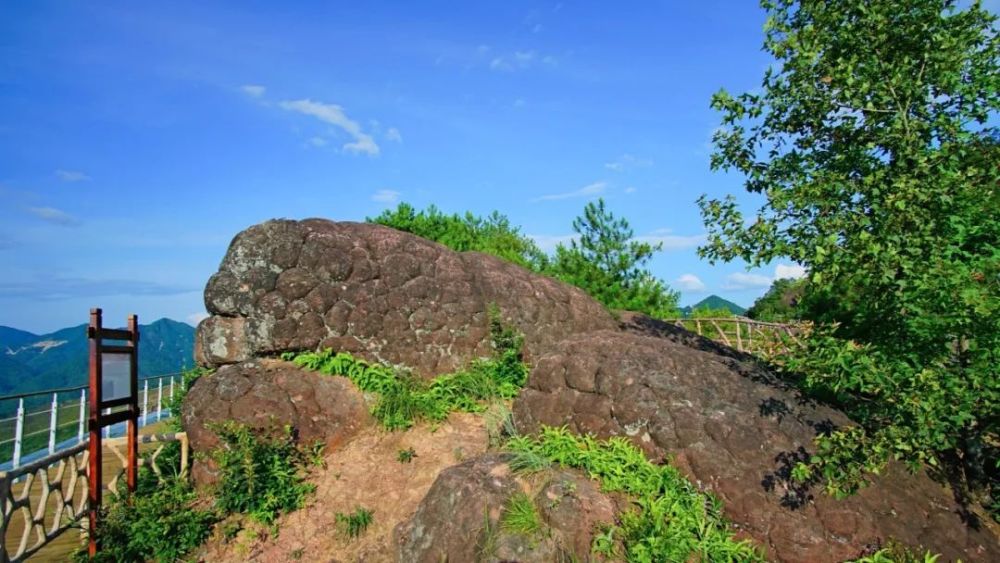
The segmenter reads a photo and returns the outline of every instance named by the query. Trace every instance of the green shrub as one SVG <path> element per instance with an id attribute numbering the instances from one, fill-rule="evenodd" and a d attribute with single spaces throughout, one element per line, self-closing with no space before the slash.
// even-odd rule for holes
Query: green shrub
<path id="1" fill-rule="evenodd" d="M 373 511 L 362 507 L 357 507 L 354 512 L 349 514 L 335 513 L 335 520 L 349 538 L 356 538 L 363 534 L 373 521 Z"/>
<path id="2" fill-rule="evenodd" d="M 602 442 L 590 436 L 576 437 L 565 428 L 544 427 L 537 437 L 515 437 L 506 446 L 521 458 L 541 457 L 563 466 L 581 469 L 591 477 L 600 481 L 604 491 L 627 493 L 634 498 L 635 509 L 622 515 L 620 527 L 607 530 L 595 540 L 594 548 L 599 551 L 611 551 L 615 543 L 613 537 L 619 536 L 625 549 L 624 558 L 630 561 L 764 561 L 763 557 L 749 541 L 736 541 L 722 514 L 722 507 L 716 499 L 700 491 L 670 465 L 657 466 L 648 461 L 641 451 L 624 438 L 616 437 Z"/>
<path id="3" fill-rule="evenodd" d="M 229 421 L 210 426 L 223 442 L 222 446 L 215 451 L 214 456 L 219 466 L 220 479 L 216 492 L 218 507 L 226 512 L 247 514 L 255 520 L 264 524 L 272 524 L 281 513 L 293 511 L 302 507 L 308 494 L 313 492 L 314 486 L 306 482 L 302 473 L 305 457 L 296 444 L 289 427 L 276 437 L 256 433 L 244 425 Z"/>
<path id="4" fill-rule="evenodd" d="M 134 494 L 110 495 L 103 506 L 96 536 L 101 546 L 99 553 L 92 561 L 105 562 L 154 560 L 160 562 L 175 562 L 203 542 L 210 534 L 212 525 L 218 520 L 218 515 L 212 511 L 192 508 L 198 496 L 189 483 L 179 478 L 170 478 L 161 486 L 139 491 Z M 74 554 L 74 561 L 88 561 L 87 553 L 85 548 Z"/>
<path id="5" fill-rule="evenodd" d="M 377 217 L 365 219 L 370 222 L 384 225 L 441 243 L 456 251 L 478 251 L 493 255 L 531 269 L 540 269 L 547 261 L 547 256 L 540 250 L 532 239 L 520 233 L 519 229 L 511 225 L 507 217 L 495 211 L 485 218 L 475 216 L 471 213 L 447 215 L 434 206 L 418 212 L 409 204 L 401 202 L 395 210 L 387 210 Z"/>

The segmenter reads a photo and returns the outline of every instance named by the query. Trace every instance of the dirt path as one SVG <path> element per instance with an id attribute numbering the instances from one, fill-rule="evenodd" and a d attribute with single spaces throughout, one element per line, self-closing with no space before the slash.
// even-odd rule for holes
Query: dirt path
<path id="1" fill-rule="evenodd" d="M 256 527 L 249 527 L 227 542 L 217 536 L 199 551 L 198 558 L 203 561 L 258 562 L 304 561 L 379 562 L 394 560 L 393 528 L 411 516 L 440 471 L 464 459 L 485 452 L 488 440 L 482 415 L 456 413 L 437 427 L 424 424 L 405 432 L 388 433 L 377 429 L 364 433 L 326 457 L 327 468 L 315 470 L 310 480 L 317 485 L 316 493 L 305 508 L 280 519 L 278 537 L 267 537 L 267 531 Z M 374 511 L 374 521 L 359 538 L 351 540 L 336 523 L 335 514 L 352 512 L 360 506 Z M 397 460 L 399 451 L 410 448 L 417 453 L 409 464 Z"/>

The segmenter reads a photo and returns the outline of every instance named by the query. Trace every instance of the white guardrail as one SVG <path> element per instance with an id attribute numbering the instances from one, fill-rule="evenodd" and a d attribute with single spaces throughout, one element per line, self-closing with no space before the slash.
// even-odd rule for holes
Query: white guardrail
<path id="1" fill-rule="evenodd" d="M 72 387 L 0 396 L 0 409 L 16 414 L 0 419 L 0 471 L 9 471 L 85 441 L 87 436 L 88 405 L 87 400 L 88 386 Z M 165 402 L 173 398 L 175 391 L 182 382 L 182 373 L 174 373 L 143 378 L 138 381 L 141 389 L 139 427 L 157 422 L 172 415 L 165 407 Z M 104 438 L 125 435 L 126 422 L 104 428 Z"/>

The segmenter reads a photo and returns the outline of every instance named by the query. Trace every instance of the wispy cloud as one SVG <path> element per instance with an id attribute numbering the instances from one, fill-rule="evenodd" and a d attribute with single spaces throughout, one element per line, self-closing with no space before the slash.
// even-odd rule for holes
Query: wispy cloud
<path id="1" fill-rule="evenodd" d="M 394 127 L 390 127 L 385 133 L 385 139 L 389 141 L 401 143 L 403 140 L 401 134 L 398 129 Z"/>
<path id="2" fill-rule="evenodd" d="M 307 99 L 302 100 L 286 101 L 279 102 L 279 106 L 283 109 L 300 113 L 310 116 L 337 127 L 347 133 L 354 140 L 343 145 L 342 150 L 351 153 L 364 153 L 370 156 L 377 156 L 381 151 L 372 136 L 362 131 L 361 127 L 358 123 L 347 116 L 341 106 L 334 104 L 328 104 Z"/>
<path id="3" fill-rule="evenodd" d="M 807 272 L 803 266 L 796 264 L 788 265 L 780 263 L 776 265 L 774 279 L 800 279 L 806 276 Z"/>
<path id="4" fill-rule="evenodd" d="M 682 274 L 675 282 L 675 286 L 680 290 L 694 293 L 698 293 L 706 291 L 707 287 L 695 274 Z"/>
<path id="5" fill-rule="evenodd" d="M 533 201 L 551 201 L 585 197 L 592 197 L 603 193 L 607 187 L 607 183 L 602 181 L 593 183 L 574 191 L 554 194 L 543 195 L 532 200 Z"/>
<path id="6" fill-rule="evenodd" d="M 528 237 L 532 239 L 541 250 L 547 253 L 553 252 L 559 244 L 566 245 L 576 239 L 577 235 L 573 234 L 559 235 L 530 235 L 529 233 Z"/>
<path id="7" fill-rule="evenodd" d="M 727 290 L 741 290 L 766 288 L 770 286 L 773 281 L 771 277 L 764 275 L 742 272 L 736 272 L 728 275 L 725 282 L 722 287 Z"/>
<path id="8" fill-rule="evenodd" d="M 613 171 L 620 172 L 631 169 L 648 167 L 653 165 L 653 161 L 648 158 L 639 157 L 629 154 L 625 154 L 611 162 L 605 163 L 605 168 Z"/>
<path id="9" fill-rule="evenodd" d="M 251 97 L 258 98 L 262 97 L 266 92 L 266 87 L 259 85 L 254 85 L 248 84 L 240 87 L 240 90 L 246 94 Z"/>
<path id="10" fill-rule="evenodd" d="M 28 207 L 28 212 L 40 219 L 57 225 L 69 227 L 77 226 L 81 224 L 80 220 L 61 210 L 50 207 Z"/>
<path id="11" fill-rule="evenodd" d="M 636 192 L 637 190 L 635 187 L 631 186 L 627 187 L 626 187 L 624 191 L 627 194 L 632 194 Z"/>
<path id="12" fill-rule="evenodd" d="M 692 248 L 704 243 L 707 238 L 706 234 L 690 235 L 674 235 L 670 229 L 659 229 L 648 234 L 636 237 L 635 240 L 651 244 L 662 244 L 663 248 L 668 250 L 672 250 Z"/>
<path id="13" fill-rule="evenodd" d="M 78 182 L 92 179 L 88 175 L 80 171 L 57 169 L 54 174 L 62 181 L 67 182 Z"/>
<path id="14" fill-rule="evenodd" d="M 197 287 L 168 284 L 139 280 L 44 277 L 28 281 L 8 281 L 0 280 L 0 299 L 18 299 L 48 301 L 54 301 L 73 298 L 116 295 L 156 296 L 174 295 L 199 291 Z"/>
<path id="15" fill-rule="evenodd" d="M 780 263 L 775 266 L 774 275 L 770 276 L 758 273 L 734 273 L 727 276 L 726 281 L 722 288 L 732 290 L 757 289 L 770 287 L 775 280 L 782 279 L 801 279 L 807 275 L 807 271 L 803 266 L 796 264 L 782 264 Z"/>
<path id="16" fill-rule="evenodd" d="M 539 63 L 549 66 L 555 66 L 557 62 L 556 58 L 550 55 L 540 55 L 537 51 L 531 50 L 515 51 L 512 53 L 493 56 L 490 60 L 489 66 L 491 70 L 509 72 L 531 68 Z"/>
<path id="17" fill-rule="evenodd" d="M 385 189 L 377 190 L 371 197 L 372 201 L 388 204 L 396 204 L 400 199 L 401 193 L 397 191 Z"/>

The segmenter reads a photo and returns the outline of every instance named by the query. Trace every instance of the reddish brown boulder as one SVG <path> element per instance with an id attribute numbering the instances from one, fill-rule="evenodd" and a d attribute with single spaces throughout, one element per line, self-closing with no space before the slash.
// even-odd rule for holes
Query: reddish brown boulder
<path id="1" fill-rule="evenodd" d="M 840 501 L 792 481 L 789 474 L 796 461 L 807 459 L 814 435 L 822 429 L 851 423 L 841 412 L 807 402 L 768 371 L 737 353 L 719 354 L 715 344 L 655 321 L 643 331 L 658 337 L 619 331 L 600 331 L 568 338 L 536 361 L 525 390 L 514 403 L 514 418 L 521 433 L 532 433 L 542 425 L 569 427 L 573 432 L 594 434 L 599 437 L 628 436 L 654 461 L 672 460 L 692 481 L 721 497 L 729 519 L 764 546 L 771 557 L 784 561 L 805 562 L 841 561 L 856 556 L 879 541 L 894 538 L 910 546 L 923 546 L 948 558 L 969 561 L 1000 561 L 1000 547 L 988 531 L 976 531 L 962 523 L 960 508 L 946 490 L 922 473 L 911 475 L 896 465 L 854 497 Z"/>
<path id="2" fill-rule="evenodd" d="M 346 378 L 330 376 L 304 371 L 291 363 L 267 360 L 225 366 L 213 373 L 197 380 L 186 395 L 181 414 L 183 424 L 194 452 L 208 453 L 220 445 L 219 439 L 209 427 L 212 423 L 232 420 L 266 432 L 280 432 L 288 424 L 301 443 L 306 445 L 321 441 L 331 450 L 373 423 L 363 396 Z M 199 485 L 215 481 L 214 465 L 208 456 L 196 456 L 192 474 Z"/>
<path id="3" fill-rule="evenodd" d="M 593 538 L 599 524 L 613 524 L 617 511 L 616 502 L 600 491 L 598 485 L 578 472 L 562 469 L 548 471 L 529 480 L 518 479 L 508 464 L 510 455 L 493 453 L 477 457 L 442 471 L 411 518 L 395 529 L 396 561 L 436 563 L 440 561 L 464 561 L 540 563 L 554 561 L 597 561 L 590 553 Z M 511 498 L 520 492 L 532 498 L 541 528 L 533 534 L 506 529 L 502 520 Z"/>
<path id="4" fill-rule="evenodd" d="M 424 377 L 456 370 L 474 357 L 489 355 L 487 308 L 496 303 L 505 318 L 526 336 L 526 353 L 531 358 L 570 334 L 616 327 L 613 317 L 600 305 L 578 289 L 481 253 L 458 253 L 436 243 L 383 226 L 311 219 L 303 221 L 274 220 L 249 228 L 235 237 L 220 267 L 207 284 L 204 301 L 211 316 L 198 327 L 196 360 L 203 365 L 224 365 L 282 351 L 327 348 L 351 352 L 370 360 L 407 365 Z"/>

